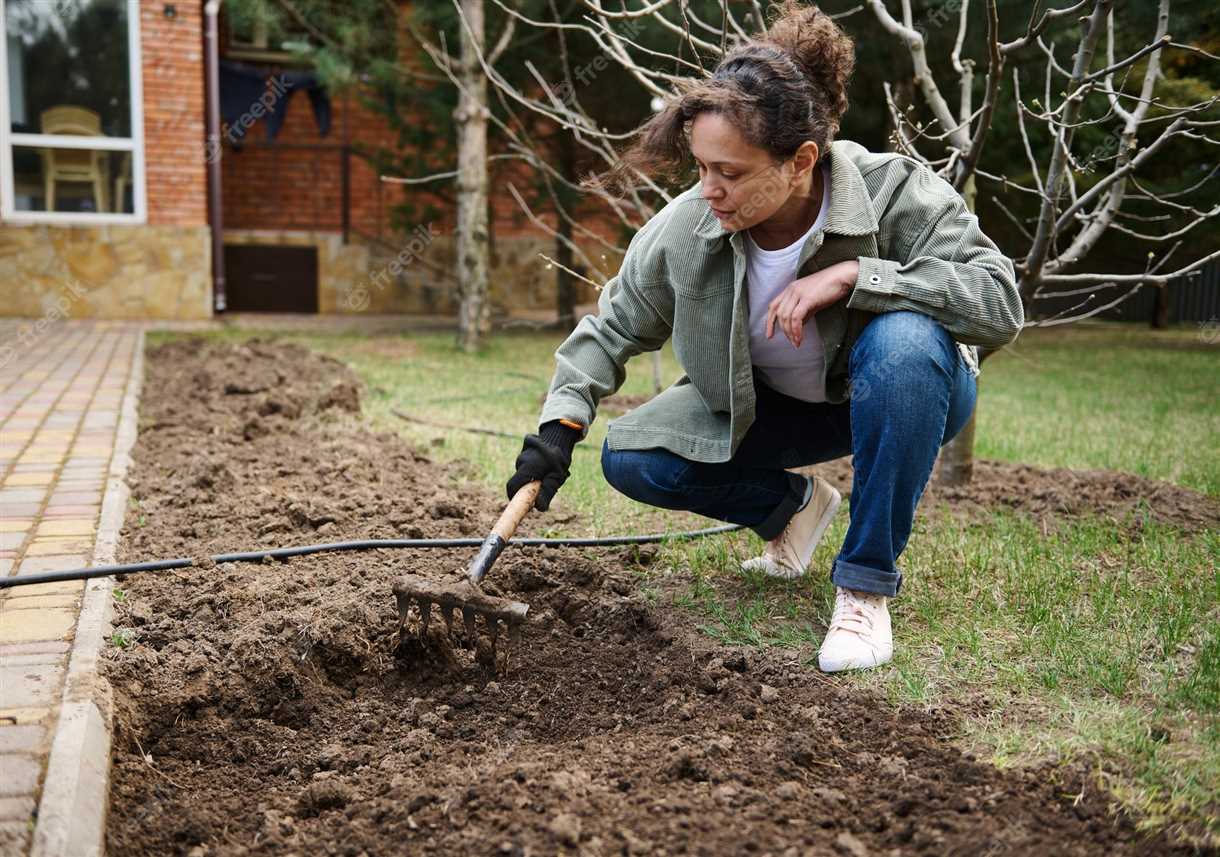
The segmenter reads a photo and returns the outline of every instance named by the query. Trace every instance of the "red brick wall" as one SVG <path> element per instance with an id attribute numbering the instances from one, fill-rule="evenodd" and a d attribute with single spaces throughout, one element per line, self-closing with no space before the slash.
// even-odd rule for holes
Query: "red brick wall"
<path id="1" fill-rule="evenodd" d="M 163 13 L 164 2 L 140 2 L 140 16 L 144 103 L 144 125 L 148 222 L 153 225 L 206 226 L 205 106 L 203 64 L 202 2 L 180 2 L 175 4 L 176 16 L 168 19 Z"/>
<path id="2" fill-rule="evenodd" d="M 177 3 L 174 18 L 165 18 L 163 1 L 140 3 L 148 218 L 153 225 L 202 226 L 207 224 L 202 2 Z M 337 231 L 341 228 L 340 157 L 337 150 L 319 151 L 264 148 L 253 144 L 234 152 L 226 142 L 222 159 L 223 216 L 227 229 L 306 229 Z M 332 99 L 332 126 L 327 138 L 319 135 L 307 94 L 297 91 L 292 97 L 277 143 L 342 144 L 345 122 L 352 144 L 394 146 L 395 135 L 381 116 L 342 96 Z M 363 159 L 353 156 L 350 161 L 351 225 L 366 233 L 388 234 L 388 213 L 408 193 L 421 205 L 437 199 L 423 187 L 384 184 Z M 520 163 L 500 161 L 491 191 L 496 236 L 537 235 L 539 231 L 526 220 L 505 187 L 510 179 L 523 191 L 529 183 L 530 168 Z M 609 236 L 614 221 L 595 202 L 581 222 Z M 251 141 L 266 141 L 266 126 L 261 119 L 246 134 Z M 436 229 L 451 232 L 454 212 L 447 211 Z M 544 200 L 534 212 L 554 225 Z"/>
<path id="3" fill-rule="evenodd" d="M 324 138 L 318 130 L 307 92 L 295 91 L 290 97 L 284 122 L 271 148 L 268 143 L 265 119 L 256 121 L 243 135 L 247 143 L 235 149 L 226 138 L 222 160 L 223 211 L 225 228 L 339 231 L 342 223 L 341 154 L 345 123 L 351 144 L 372 147 L 391 144 L 395 136 L 382 118 L 342 95 L 331 99 L 331 128 Z M 401 188 L 383 183 L 363 159 L 354 155 L 350 157 L 350 213 L 352 226 L 372 235 L 389 228 L 385 220 L 391 207 L 400 199 Z M 306 144 L 329 147 L 316 150 L 295 148 Z"/>
<path id="4" fill-rule="evenodd" d="M 332 126 L 326 138 L 319 134 L 307 94 L 299 91 L 291 96 L 285 120 L 275 141 L 279 148 L 267 147 L 265 120 L 258 120 L 244 135 L 251 143 L 234 150 L 226 140 L 222 161 L 224 224 L 226 229 L 301 230 L 339 231 L 342 218 L 340 154 L 337 150 L 292 149 L 291 145 L 318 144 L 338 147 L 343 142 L 343 123 L 347 121 L 348 137 L 353 146 L 394 148 L 397 137 L 383 117 L 360 104 L 354 96 L 332 98 Z M 391 238 L 388 220 L 392 208 L 409 194 L 418 209 L 431 202 L 444 213 L 433 225 L 439 232 L 452 232 L 456 212 L 448 201 L 427 192 L 426 185 L 400 185 L 382 182 L 365 160 L 353 154 L 350 160 L 350 212 L 352 226 L 362 232 Z M 495 237 L 538 236 L 541 232 L 529 221 L 506 188 L 510 180 L 528 200 L 535 169 L 520 161 L 495 161 L 490 193 Z M 595 201 L 587 209 L 595 214 L 581 218 L 585 226 L 613 236 L 612 221 Z M 553 227 L 556 221 L 548 199 L 530 201 L 536 215 Z M 437 182 L 452 195 L 452 178 Z"/>

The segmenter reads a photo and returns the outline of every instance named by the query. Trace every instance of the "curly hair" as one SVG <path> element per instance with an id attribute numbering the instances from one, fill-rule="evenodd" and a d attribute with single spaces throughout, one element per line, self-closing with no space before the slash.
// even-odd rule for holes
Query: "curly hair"
<path id="1" fill-rule="evenodd" d="M 848 104 L 846 85 L 854 67 L 854 45 L 850 37 L 824 12 L 799 0 L 782 0 L 771 5 L 771 27 L 725 54 L 709 78 L 682 82 L 664 107 L 639 128 L 632 143 L 612 168 L 599 176 L 589 176 L 584 183 L 621 197 L 634 184 L 637 171 L 663 181 L 679 180 L 690 165 L 689 137 L 691 122 L 704 111 L 723 115 L 747 142 L 770 153 L 777 162 L 790 158 L 804 141 L 813 140 L 823 152 L 832 142 Z"/>

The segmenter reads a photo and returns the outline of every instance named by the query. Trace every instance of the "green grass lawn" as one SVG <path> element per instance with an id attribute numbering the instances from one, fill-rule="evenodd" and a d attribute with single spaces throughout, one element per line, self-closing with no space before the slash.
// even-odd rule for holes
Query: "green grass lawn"
<path id="1" fill-rule="evenodd" d="M 1164 479 L 1220 498 L 1220 343 L 1208 343 L 1196 328 L 1157 333 L 1142 327 L 1107 325 L 1097 327 L 1026 331 L 1014 345 L 985 362 L 976 452 L 983 457 L 1049 466 L 1112 469 Z"/>
<path id="2" fill-rule="evenodd" d="M 902 597 L 893 602 L 897 656 L 890 667 L 840 679 L 881 693 L 896 702 L 962 710 L 962 741 L 1003 765 L 1072 760 L 1088 763 L 1144 824 L 1220 833 L 1220 536 L 1152 524 L 1134 531 L 1107 520 L 1074 520 L 1046 535 L 1034 522 L 1014 512 L 999 511 L 967 525 L 938 515 L 922 515 L 901 562 L 906 576 Z M 1024 333 L 1016 345 L 986 362 L 981 380 L 977 448 L 980 457 L 1041 465 L 1123 470 L 1220 496 L 1220 352 L 1191 329 L 1155 334 L 1144 329 L 1101 325 Z M 456 353 L 446 332 L 399 336 L 311 335 L 289 337 L 345 360 L 366 381 L 365 414 L 376 427 L 396 431 L 442 458 L 469 461 L 469 477 L 502 491 L 524 432 L 533 430 L 560 334 L 499 334 L 479 356 Z M 668 547 L 640 580 L 644 594 L 693 612 L 707 633 L 733 644 L 792 647 L 812 665 L 834 594 L 824 573 L 791 583 L 741 573 L 736 565 L 761 546 L 752 534 L 742 533 Z M 607 421 L 599 418 L 574 462 L 572 477 L 540 524 L 550 534 L 606 534 L 707 525 L 706 520 L 647 509 L 616 494 L 601 478 L 597 457 Z M 405 423 L 394 411 L 440 422 L 506 431 L 512 438 L 489 437 Z M 815 569 L 828 569 L 844 534 L 847 515 L 840 515 L 815 556 Z M 653 389 L 648 358 L 638 358 L 621 393 L 648 394 Z M 668 384 L 679 372 L 670 352 L 663 352 L 663 376 Z M 250 331 L 227 331 L 222 336 L 249 337 Z"/>

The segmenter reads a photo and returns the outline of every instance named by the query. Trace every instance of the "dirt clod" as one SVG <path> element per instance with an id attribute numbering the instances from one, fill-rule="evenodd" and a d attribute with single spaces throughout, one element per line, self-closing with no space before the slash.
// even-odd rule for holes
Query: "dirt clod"
<path id="1" fill-rule="evenodd" d="M 570 846 L 574 846 L 579 843 L 581 834 L 581 822 L 578 817 L 570 813 L 560 813 L 553 817 L 548 826 L 551 833 L 562 843 Z"/>
<path id="2" fill-rule="evenodd" d="M 319 772 L 301 794 L 300 809 L 302 815 L 317 815 L 326 810 L 340 808 L 346 805 L 352 796 L 352 790 L 344 783 L 336 779 L 328 772 Z"/>
<path id="3" fill-rule="evenodd" d="M 835 847 L 838 852 L 846 857 L 869 857 L 871 851 L 854 835 L 850 832 L 844 830 L 835 837 Z"/>

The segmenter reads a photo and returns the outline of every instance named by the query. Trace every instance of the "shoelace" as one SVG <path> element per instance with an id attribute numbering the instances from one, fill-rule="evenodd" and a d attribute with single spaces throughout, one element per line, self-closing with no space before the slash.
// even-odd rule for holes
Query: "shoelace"
<path id="1" fill-rule="evenodd" d="M 840 629 L 850 631 L 863 636 L 871 633 L 878 605 L 870 599 L 862 598 L 841 587 L 836 594 L 836 603 L 829 630 Z"/>
<path id="2" fill-rule="evenodd" d="M 796 568 L 799 564 L 799 558 L 789 539 L 789 528 L 786 526 L 779 536 L 771 543 L 770 550 L 773 559 L 786 565 Z"/>

